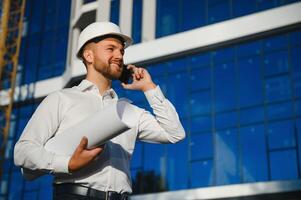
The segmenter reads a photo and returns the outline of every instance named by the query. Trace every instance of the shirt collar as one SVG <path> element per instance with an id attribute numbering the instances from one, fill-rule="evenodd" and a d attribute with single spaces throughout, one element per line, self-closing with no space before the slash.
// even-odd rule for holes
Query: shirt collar
<path id="1" fill-rule="evenodd" d="M 85 91 L 89 91 L 93 90 L 97 91 L 98 95 L 99 94 L 98 90 L 99 91 L 97 86 L 88 80 L 86 79 L 82 80 L 81 83 L 77 86 L 76 86 L 79 90 L 83 92 Z M 115 91 L 111 88 L 107 90 L 106 90 L 103 95 L 105 98 L 105 96 L 109 96 L 113 99 L 118 97 Z"/>

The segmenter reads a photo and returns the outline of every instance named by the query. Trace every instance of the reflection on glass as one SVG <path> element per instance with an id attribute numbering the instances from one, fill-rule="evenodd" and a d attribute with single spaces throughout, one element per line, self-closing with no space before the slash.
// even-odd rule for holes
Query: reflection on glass
<path id="1" fill-rule="evenodd" d="M 287 180 L 298 179 L 297 161 L 296 158 L 296 151 L 294 150 L 288 150 L 284 151 L 280 151 L 272 152 L 270 153 L 271 177 L 272 180 Z"/>

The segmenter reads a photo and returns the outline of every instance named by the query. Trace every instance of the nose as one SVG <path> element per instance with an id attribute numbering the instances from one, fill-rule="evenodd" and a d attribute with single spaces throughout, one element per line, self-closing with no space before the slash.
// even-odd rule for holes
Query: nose
<path id="1" fill-rule="evenodd" d="M 123 55 L 121 51 L 120 50 L 116 50 L 114 54 L 114 57 L 118 59 L 123 59 Z"/>

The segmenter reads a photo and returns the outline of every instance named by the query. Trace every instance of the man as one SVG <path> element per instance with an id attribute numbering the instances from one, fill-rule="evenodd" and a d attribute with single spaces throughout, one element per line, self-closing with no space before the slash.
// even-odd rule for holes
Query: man
<path id="1" fill-rule="evenodd" d="M 44 146 L 49 139 L 63 133 L 67 129 L 78 123 L 90 115 L 117 101 L 117 95 L 111 87 L 112 80 L 118 80 L 122 73 L 124 49 L 132 43 L 131 38 L 121 33 L 118 26 L 109 22 L 96 22 L 91 24 L 82 31 L 79 37 L 77 56 L 84 62 L 87 72 L 86 78 L 77 86 L 50 94 L 42 101 L 25 128 L 19 140 L 15 146 L 14 155 L 15 164 L 27 170 L 54 174 L 54 199 L 127 199 L 127 194 L 132 193 L 129 162 L 137 139 L 145 141 L 161 143 L 174 143 L 182 140 L 185 136 L 184 130 L 180 122 L 176 111 L 172 105 L 163 95 L 159 87 L 155 85 L 146 69 L 139 68 L 129 64 L 128 69 L 132 71 L 132 83 L 122 83 L 123 88 L 143 91 L 154 112 L 155 116 L 140 108 L 141 113 L 138 124 L 133 128 L 112 139 L 102 146 L 87 150 L 88 141 L 86 137 L 83 138 L 72 156 L 58 155 L 45 149 Z"/>

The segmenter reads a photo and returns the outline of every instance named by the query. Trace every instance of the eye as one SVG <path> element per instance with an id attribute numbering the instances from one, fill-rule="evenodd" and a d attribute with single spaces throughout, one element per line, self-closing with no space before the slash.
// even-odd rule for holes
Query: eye
<path id="1" fill-rule="evenodd" d="M 107 48 L 108 51 L 113 51 L 115 49 L 111 48 Z"/>

